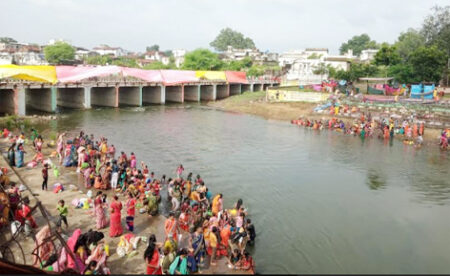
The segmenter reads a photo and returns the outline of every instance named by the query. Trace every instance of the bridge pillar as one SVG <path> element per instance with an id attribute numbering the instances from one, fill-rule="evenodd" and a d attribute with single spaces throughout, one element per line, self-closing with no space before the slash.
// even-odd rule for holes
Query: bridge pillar
<path id="1" fill-rule="evenodd" d="M 166 86 L 165 89 L 165 93 L 166 101 L 168 102 L 183 103 L 184 101 L 184 85 L 180 85 L 182 86 Z"/>
<path id="2" fill-rule="evenodd" d="M 0 114 L 8 114 L 10 115 L 17 114 L 16 109 L 16 102 L 17 102 L 16 98 L 16 94 L 14 89 L 1 89 L 0 92 Z"/>
<path id="3" fill-rule="evenodd" d="M 229 94 L 230 96 L 234 95 L 238 95 L 241 94 L 241 84 L 230 84 L 229 87 L 230 90 Z"/>
<path id="4" fill-rule="evenodd" d="M 241 84 L 241 95 L 243 92 L 247 92 L 251 91 L 251 84 Z"/>
<path id="5" fill-rule="evenodd" d="M 253 84 L 253 91 L 263 91 L 263 85 L 260 83 L 257 83 Z"/>
<path id="6" fill-rule="evenodd" d="M 165 93 L 164 86 L 159 85 L 157 86 L 146 86 L 142 88 L 142 103 L 145 104 L 164 104 L 165 100 Z"/>
<path id="7" fill-rule="evenodd" d="M 25 88 L 23 87 L 17 87 L 15 88 L 14 89 L 14 95 L 15 93 L 14 100 L 14 106 L 15 114 L 21 116 L 25 116 L 26 114 L 26 97 Z"/>
<path id="8" fill-rule="evenodd" d="M 50 88 L 29 88 L 25 89 L 26 109 L 30 108 L 41 111 L 52 113 L 56 111 L 57 100 L 56 99 L 57 90 L 55 86 Z"/>
<path id="9" fill-rule="evenodd" d="M 57 106 L 59 106 L 69 108 L 74 108 L 79 109 L 86 108 L 86 101 L 85 88 L 81 87 L 77 87 L 75 88 L 57 88 Z"/>
<path id="10" fill-rule="evenodd" d="M 130 106 L 138 106 L 138 107 L 142 106 L 142 86 L 138 86 L 136 87 L 118 87 L 119 91 L 119 105 Z"/>
<path id="11" fill-rule="evenodd" d="M 199 85 L 200 95 L 200 100 L 205 101 L 215 101 L 216 99 L 216 94 L 217 92 L 216 87 L 217 89 L 216 85 Z"/>
<path id="12" fill-rule="evenodd" d="M 185 86 L 184 87 L 184 100 L 187 101 L 199 102 L 200 100 L 200 85 L 187 85 Z"/>
<path id="13" fill-rule="evenodd" d="M 228 97 L 229 97 L 229 86 L 227 85 L 216 85 L 217 88 L 216 93 L 216 99 L 222 99 Z"/>
<path id="14" fill-rule="evenodd" d="M 91 107 L 91 87 L 84 87 L 84 108 L 86 109 L 90 109 Z"/>
<path id="15" fill-rule="evenodd" d="M 118 87 L 92 87 L 90 90 L 91 101 L 91 105 L 93 106 L 114 107 L 118 107 Z"/>

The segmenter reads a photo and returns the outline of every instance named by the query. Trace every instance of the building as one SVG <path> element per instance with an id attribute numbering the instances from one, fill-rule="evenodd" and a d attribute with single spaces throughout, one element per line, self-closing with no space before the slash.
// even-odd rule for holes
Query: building
<path id="1" fill-rule="evenodd" d="M 352 50 L 349 50 L 345 55 L 330 55 L 328 49 L 324 48 L 306 48 L 306 49 L 290 51 L 284 53 L 279 56 L 279 65 L 286 73 L 285 80 L 289 82 L 295 81 L 299 84 L 316 84 L 328 79 L 328 74 L 314 74 L 315 71 L 322 66 L 330 66 L 337 70 L 342 70 L 347 71 L 349 68 L 352 61 L 359 60 L 355 55 L 354 57 Z"/>
<path id="2" fill-rule="evenodd" d="M 7 52 L 0 52 L 0 65 L 12 64 L 13 62 L 13 55 L 11 53 Z"/>
<path id="3" fill-rule="evenodd" d="M 360 61 L 365 62 L 367 63 L 372 61 L 375 57 L 376 53 L 380 50 L 376 49 L 366 49 L 361 52 L 360 57 L 359 56 Z"/>
<path id="4" fill-rule="evenodd" d="M 186 54 L 186 50 L 182 49 L 174 49 L 176 50 L 172 50 L 173 56 L 175 60 L 175 64 L 177 68 L 180 68 L 181 66 L 184 62 L 185 56 Z"/>
<path id="5" fill-rule="evenodd" d="M 100 55 L 110 55 L 115 57 L 119 57 L 127 55 L 127 52 L 123 49 L 119 47 L 111 47 L 107 45 L 103 44 L 99 46 L 93 48 L 93 52 L 95 52 L 99 54 Z"/>
<path id="6" fill-rule="evenodd" d="M 170 62 L 170 58 L 166 56 L 163 52 L 159 51 L 150 51 L 146 53 L 144 59 L 149 61 L 152 62 L 160 62 L 164 64 L 164 65 L 168 65 Z"/>

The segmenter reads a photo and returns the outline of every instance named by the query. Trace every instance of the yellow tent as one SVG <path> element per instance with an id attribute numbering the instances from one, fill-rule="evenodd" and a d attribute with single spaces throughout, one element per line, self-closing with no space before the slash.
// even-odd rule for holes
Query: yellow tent
<path id="1" fill-rule="evenodd" d="M 0 65 L 0 79 L 9 78 L 31 81 L 42 82 L 57 83 L 56 71 L 55 66 L 28 66 L 6 65 Z"/>
<path id="2" fill-rule="evenodd" d="M 203 79 L 210 80 L 220 80 L 227 81 L 226 76 L 224 71 L 196 71 L 196 77 Z"/>

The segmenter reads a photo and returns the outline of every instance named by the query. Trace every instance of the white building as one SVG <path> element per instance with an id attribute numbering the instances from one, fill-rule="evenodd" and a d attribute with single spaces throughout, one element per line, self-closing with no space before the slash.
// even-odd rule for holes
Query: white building
<path id="1" fill-rule="evenodd" d="M 12 64 L 13 60 L 13 58 L 12 54 L 11 54 L 7 52 L 0 52 L 0 65 Z"/>
<path id="2" fill-rule="evenodd" d="M 164 65 L 168 65 L 170 62 L 170 58 L 166 56 L 163 52 L 159 51 L 150 51 L 146 53 L 144 59 L 150 61 L 154 62 L 157 61 L 163 63 Z"/>
<path id="3" fill-rule="evenodd" d="M 107 45 L 103 44 L 99 46 L 93 48 L 93 51 L 99 54 L 100 55 L 111 55 L 115 57 L 119 57 L 127 55 L 127 52 L 123 49 L 119 47 L 111 47 Z"/>
<path id="4" fill-rule="evenodd" d="M 17 52 L 13 54 L 14 60 L 15 63 L 19 65 L 48 65 L 48 63 L 45 59 L 44 53 L 40 52 L 37 52 L 30 51 L 26 52 Z"/>
<path id="5" fill-rule="evenodd" d="M 184 49 L 176 49 L 172 51 L 174 59 L 175 59 L 175 64 L 177 68 L 182 67 L 180 66 L 184 63 L 184 59 L 186 54 L 186 50 Z"/>
<path id="6" fill-rule="evenodd" d="M 352 50 L 350 50 L 344 55 L 329 55 L 328 49 L 324 48 L 306 48 L 306 49 L 290 51 L 284 53 L 279 56 L 279 66 L 288 70 L 285 76 L 286 81 L 290 82 L 294 81 L 300 84 L 316 84 L 328 78 L 327 74 L 320 75 L 318 74 L 314 74 L 314 71 L 322 66 L 330 66 L 338 70 L 348 70 L 350 62 L 357 59 L 353 54 Z"/>
<path id="7" fill-rule="evenodd" d="M 369 62 L 373 60 L 376 54 L 379 50 L 377 49 L 365 49 L 367 50 L 363 50 L 360 55 L 360 60 L 364 62 Z"/>

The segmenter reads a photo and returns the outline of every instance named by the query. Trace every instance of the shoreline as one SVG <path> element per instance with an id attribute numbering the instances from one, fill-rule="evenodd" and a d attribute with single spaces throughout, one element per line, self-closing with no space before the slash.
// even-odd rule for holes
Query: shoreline
<path id="1" fill-rule="evenodd" d="M 11 169 L 5 158 L 0 158 L 0 167 L 7 167 L 10 179 L 20 185 L 19 175 L 29 189 L 21 194 L 30 193 L 35 196 L 29 197 L 31 201 L 30 208 L 39 200 L 46 211 L 53 226 L 56 224 L 57 216 L 56 206 L 59 199 L 63 199 L 68 207 L 69 211 L 68 219 L 69 225 L 68 231 L 64 226 L 62 232 L 65 239 L 71 236 L 75 229 L 80 228 L 83 234 L 90 229 L 102 232 L 104 236 L 104 240 L 109 246 L 110 254 L 107 261 L 108 267 L 113 274 L 144 274 L 146 270 L 146 264 L 142 257 L 147 246 L 145 242 L 141 241 L 136 250 L 136 255 L 119 257 L 116 250 L 120 237 L 109 238 L 109 226 L 100 230 L 95 229 L 95 220 L 92 207 L 87 210 L 76 208 L 71 203 L 76 198 L 86 198 L 87 191 L 91 189 L 94 194 L 98 189 L 93 188 L 85 189 L 82 176 L 76 172 L 76 167 L 65 167 L 58 164 L 57 158 L 48 157 L 57 148 L 47 145 L 50 139 L 46 139 L 42 149 L 45 159 L 50 158 L 59 169 L 60 175 L 57 179 L 49 168 L 48 191 L 41 191 L 42 178 L 41 174 L 42 164 L 32 169 L 25 167 Z M 163 242 L 165 238 L 164 222 L 166 218 L 163 214 L 160 204 L 159 214 L 150 218 L 145 214 L 140 214 L 137 207 L 134 223 L 135 229 L 133 235 L 148 238 L 150 234 L 155 234 L 158 242 Z M 205 257 L 206 266 L 201 270 L 201 274 L 248 274 L 248 271 L 228 269 L 226 258 L 220 258 L 215 266 L 209 266 L 209 257 Z M 32 257 L 31 253 L 35 246 L 33 239 L 29 238 L 20 238 L 20 243 L 26 256 L 26 265 L 32 265 Z M 26 143 L 24 147 L 26 152 L 24 160 L 25 165 L 31 161 L 35 153 L 33 147 Z M 40 228 L 33 230 L 35 235 L 46 223 L 44 218 L 37 211 L 32 214 Z M 4 155 L 9 145 L 9 140 L 0 137 L 0 152 Z M 179 248 L 187 246 L 187 239 L 190 233 L 181 231 L 182 239 L 179 243 Z M 54 184 L 61 183 L 64 187 L 64 191 L 56 194 L 52 190 Z M 123 235 L 129 233 L 125 226 L 126 208 L 122 208 L 122 225 L 124 230 Z M 114 193 L 112 189 L 104 191 L 108 196 L 109 203 Z M 125 207 L 126 198 L 119 194 L 119 199 Z M 162 185 L 161 193 L 167 192 L 167 185 Z M 68 131 L 66 136 L 70 137 L 76 133 Z M 52 132 L 48 129 L 40 134 Z M 71 185 L 77 187 L 72 190 Z M 12 133 L 18 134 L 16 130 Z M 107 214 L 109 220 L 109 210 Z M 8 227 L 5 231 L 10 231 Z"/>
<path id="2" fill-rule="evenodd" d="M 337 118 L 343 121 L 346 125 L 354 122 L 357 118 L 350 117 L 339 115 L 331 115 L 324 113 L 314 113 L 313 109 L 321 103 L 299 102 L 265 102 L 265 91 L 259 92 L 249 92 L 239 95 L 232 96 L 228 98 L 213 102 L 208 102 L 207 106 L 220 110 L 230 112 L 235 112 L 259 116 L 265 119 L 269 119 L 287 122 L 291 123 L 292 120 L 296 120 L 300 117 L 306 118 L 312 120 L 319 120 Z M 423 139 L 424 140 L 423 145 L 439 147 L 439 139 L 442 129 L 432 128 L 425 128 Z M 404 137 L 396 134 L 393 138 L 398 140 Z"/>

